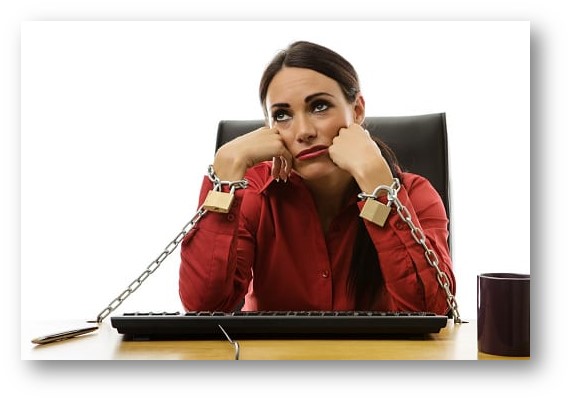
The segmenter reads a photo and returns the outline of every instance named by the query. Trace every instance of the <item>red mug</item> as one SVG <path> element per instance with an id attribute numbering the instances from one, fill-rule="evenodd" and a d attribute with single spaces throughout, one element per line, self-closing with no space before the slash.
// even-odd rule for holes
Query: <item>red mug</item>
<path id="1" fill-rule="evenodd" d="M 478 275 L 477 280 L 477 313 L 478 347 L 479 352 L 490 354 L 506 356 L 530 356 L 530 274 L 502 273 L 487 273 Z"/>

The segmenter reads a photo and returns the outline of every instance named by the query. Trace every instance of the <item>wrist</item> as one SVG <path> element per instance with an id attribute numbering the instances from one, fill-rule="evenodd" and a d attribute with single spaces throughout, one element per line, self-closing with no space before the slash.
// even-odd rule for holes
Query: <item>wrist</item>
<path id="1" fill-rule="evenodd" d="M 224 181 L 235 181 L 243 179 L 247 168 L 246 164 L 242 162 L 242 159 L 236 154 L 225 152 L 224 147 L 221 147 L 215 155 L 213 166 L 214 170 L 219 178 Z"/>
<path id="2" fill-rule="evenodd" d="M 361 190 L 365 193 L 371 193 L 380 185 L 392 186 L 393 181 L 393 177 L 389 168 L 389 167 L 383 158 L 382 160 L 379 160 L 361 164 L 361 165 L 351 173 Z"/>

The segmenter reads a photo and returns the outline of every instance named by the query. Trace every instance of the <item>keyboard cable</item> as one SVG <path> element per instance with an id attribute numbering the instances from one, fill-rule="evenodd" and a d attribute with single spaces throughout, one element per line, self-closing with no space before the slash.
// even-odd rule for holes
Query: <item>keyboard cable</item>
<path id="1" fill-rule="evenodd" d="M 221 325 L 219 323 L 219 327 L 224 334 L 228 341 L 234 346 L 235 352 L 235 360 L 239 360 L 240 352 L 240 346 L 238 342 L 237 341 L 233 341 Z"/>

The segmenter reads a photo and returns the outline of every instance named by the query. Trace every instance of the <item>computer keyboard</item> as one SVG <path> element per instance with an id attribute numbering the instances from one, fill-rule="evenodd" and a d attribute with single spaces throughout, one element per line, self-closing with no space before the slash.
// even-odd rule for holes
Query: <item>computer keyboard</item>
<path id="1" fill-rule="evenodd" d="M 127 339 L 138 340 L 169 339 L 224 339 L 224 331 L 231 337 L 237 339 L 249 339 L 272 338 L 276 339 L 309 338 L 381 338 L 389 336 L 416 336 L 437 333 L 446 326 L 448 317 L 428 312 L 390 312 L 368 311 L 263 311 L 253 312 L 239 311 L 230 313 L 220 312 L 162 312 L 126 313 L 120 316 L 111 317 L 111 325 Z"/>

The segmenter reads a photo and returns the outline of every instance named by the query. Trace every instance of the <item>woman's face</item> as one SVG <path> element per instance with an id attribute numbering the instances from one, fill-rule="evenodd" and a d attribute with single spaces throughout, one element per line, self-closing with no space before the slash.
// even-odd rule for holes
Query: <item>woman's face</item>
<path id="1" fill-rule="evenodd" d="M 293 156 L 293 168 L 305 179 L 316 179 L 336 172 L 340 170 L 329 157 L 328 148 L 332 143 L 333 138 L 337 136 L 340 129 L 347 127 L 352 123 L 361 123 L 364 116 L 364 101 L 360 94 L 353 103 L 348 103 L 338 83 L 332 79 L 311 69 L 285 67 L 277 73 L 269 85 L 266 98 L 266 108 L 270 127 L 277 128 L 287 148 Z"/>

